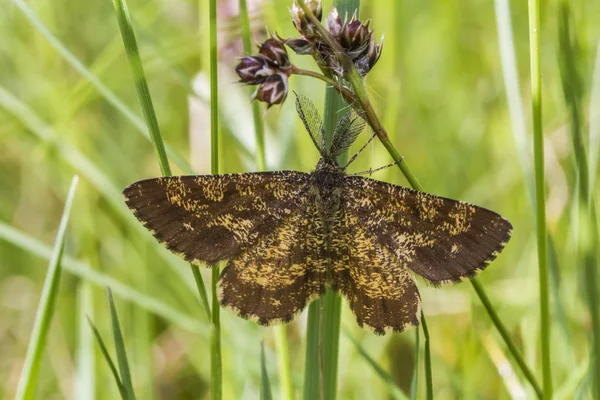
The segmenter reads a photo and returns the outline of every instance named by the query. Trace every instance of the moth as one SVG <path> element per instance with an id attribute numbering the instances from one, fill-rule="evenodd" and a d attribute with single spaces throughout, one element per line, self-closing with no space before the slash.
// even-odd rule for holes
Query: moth
<path id="1" fill-rule="evenodd" d="M 510 238 L 511 224 L 495 212 L 474 205 L 413 190 L 346 172 L 347 165 L 339 166 L 337 156 L 348 150 L 364 127 L 365 121 L 352 112 L 342 117 L 335 130 L 330 144 L 326 145 L 322 124 L 316 109 L 308 99 L 299 95 L 296 102 L 297 111 L 321 157 L 313 172 L 283 171 L 153 178 L 134 183 L 123 191 L 127 205 L 157 240 L 192 264 L 213 267 L 222 260 L 228 260 L 218 282 L 219 303 L 241 317 L 266 325 L 289 322 L 313 300 L 322 295 L 328 287 L 346 298 L 358 324 L 380 334 L 391 331 L 400 332 L 420 321 L 420 295 L 414 280 L 415 275 L 436 286 L 472 277 L 494 259 Z"/>

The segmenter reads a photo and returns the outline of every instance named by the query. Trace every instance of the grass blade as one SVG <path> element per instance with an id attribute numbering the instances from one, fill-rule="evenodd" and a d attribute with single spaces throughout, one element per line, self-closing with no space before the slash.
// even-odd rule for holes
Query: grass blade
<path id="1" fill-rule="evenodd" d="M 216 0 L 210 0 L 209 7 L 210 43 L 210 99 L 211 131 L 211 174 L 219 174 L 219 120 L 218 97 L 218 58 L 217 35 L 217 4 Z M 220 271 L 219 265 L 212 267 L 212 279 L 211 283 L 212 295 L 212 314 L 210 334 L 211 364 L 211 396 L 213 400 L 220 400 L 222 397 L 222 367 L 221 344 L 220 309 L 217 293 L 217 287 Z"/>
<path id="2" fill-rule="evenodd" d="M 417 399 L 418 389 L 419 366 L 420 350 L 420 328 L 416 326 L 415 333 L 415 364 L 414 362 L 415 367 L 411 383 L 411 388 L 410 399 L 413 400 Z"/>
<path id="3" fill-rule="evenodd" d="M 171 175 L 171 171 L 160 132 L 157 120 L 139 52 L 136 40 L 127 6 L 125 0 L 114 0 L 113 3 L 127 56 L 134 80 L 135 85 L 150 136 L 158 158 L 160 168 L 163 176 L 167 176 Z"/>
<path id="4" fill-rule="evenodd" d="M 272 400 L 272 394 L 270 382 L 266 366 L 266 361 L 265 356 L 264 345 L 265 344 L 261 343 L 261 376 L 260 399 L 263 400 Z"/>
<path id="5" fill-rule="evenodd" d="M 542 99 L 540 53 L 540 27 L 539 0 L 528 0 L 529 15 L 530 47 L 532 108 L 534 145 L 533 143 L 534 159 L 536 206 L 536 226 L 539 273 L 539 284 L 541 327 L 542 369 L 543 373 L 543 394 L 546 399 L 552 399 L 552 383 L 550 353 L 550 347 L 551 325 L 549 307 L 548 282 L 547 245 L 545 186 L 542 114 Z"/>
<path id="6" fill-rule="evenodd" d="M 134 31 L 131 24 L 131 20 L 125 0 L 113 0 L 113 2 L 124 45 L 134 80 L 136 89 L 150 135 L 158 160 L 160 169 L 163 176 L 167 176 L 171 175 L 171 171 L 152 101 L 140 56 Z M 210 311 L 208 308 L 208 297 L 201 273 L 195 270 L 197 267 L 190 265 L 201 301 L 207 314 L 210 315 Z"/>
<path id="7" fill-rule="evenodd" d="M 204 325 L 199 323 L 190 316 L 150 296 L 140 292 L 129 286 L 113 278 L 93 269 L 88 265 L 80 261 L 75 260 L 70 257 L 64 256 L 62 262 L 62 268 L 67 271 L 81 278 L 102 288 L 111 287 L 114 293 L 121 298 L 129 301 L 136 305 L 165 319 L 188 331 L 197 333 L 205 337 L 209 335 Z M 50 260 L 52 256 L 52 250 L 47 246 L 37 240 L 10 226 L 5 224 L 0 221 L 0 238 L 24 250 L 43 258 Z"/>
<path id="8" fill-rule="evenodd" d="M 425 351 L 424 358 L 425 373 L 426 385 L 426 398 L 429 400 L 433 400 L 433 393 L 432 372 L 431 359 L 430 340 L 429 333 L 424 313 L 422 310 L 421 315 L 421 320 L 420 322 L 423 330 Z"/>
<path id="9" fill-rule="evenodd" d="M 303 400 L 311 400 L 321 398 L 321 383 L 320 370 L 321 372 L 319 347 L 320 337 L 320 314 L 321 300 L 315 300 L 309 305 L 308 309 L 305 360 L 305 365 L 303 389 Z"/>
<path id="10" fill-rule="evenodd" d="M 104 342 L 98 330 L 90 318 L 88 316 L 88 321 L 91 329 L 103 355 L 105 360 L 107 363 L 119 390 L 120 393 L 123 400 L 128 400 L 127 392 L 121 380 L 116 366 L 112 359 Z"/>
<path id="11" fill-rule="evenodd" d="M 121 381 L 126 393 L 128 400 L 134 400 L 135 398 L 127 356 L 123 337 L 119 321 L 117 312 L 111 290 L 107 287 L 107 297 L 110 309 L 111 323 L 113 332 L 113 336 L 117 357 Z"/>
<path id="12" fill-rule="evenodd" d="M 78 332 L 77 355 L 77 364 L 76 393 L 75 398 L 82 400 L 91 400 L 95 399 L 96 385 L 95 354 L 93 332 L 90 332 L 87 315 L 93 315 L 93 304 L 92 289 L 91 284 L 85 281 L 80 281 L 77 287 L 77 306 L 78 310 L 77 315 Z"/>
<path id="13" fill-rule="evenodd" d="M 61 41 L 48 29 L 23 0 L 13 0 L 13 3 L 20 9 L 23 14 L 29 21 L 48 41 L 71 66 L 94 86 L 103 97 L 129 120 L 146 138 L 150 139 L 151 137 L 142 120 L 122 101 L 117 96 L 117 95 L 101 82 L 98 77 L 85 67 L 81 61 L 61 43 Z M 184 172 L 191 173 L 191 168 L 185 159 L 170 148 L 166 147 L 169 155 Z"/>
<path id="14" fill-rule="evenodd" d="M 60 281 L 62 254 L 63 256 L 64 240 L 70 213 L 79 177 L 75 176 L 72 181 L 67 198 L 58 230 L 48 270 L 42 291 L 22 371 L 17 390 L 16 399 L 32 399 L 34 398 L 38 375 L 53 314 Z"/>
<path id="15" fill-rule="evenodd" d="M 588 162 L 582 126 L 582 111 L 580 106 L 583 101 L 583 80 L 579 71 L 578 64 L 579 58 L 575 27 L 571 26 L 571 11 L 569 2 L 562 1 L 559 10 L 559 38 L 561 54 L 560 61 L 563 85 L 563 90 L 567 106 L 571 115 L 571 136 L 576 165 L 577 179 L 579 190 L 576 197 L 578 208 L 578 228 L 577 255 L 583 265 L 585 280 L 585 289 L 591 323 L 591 340 L 589 380 L 595 397 L 600 398 L 600 316 L 598 312 L 599 296 L 596 251 L 599 242 L 593 195 L 590 189 L 590 166 Z"/>
<path id="16" fill-rule="evenodd" d="M 396 385 L 392 377 L 370 356 L 365 348 L 345 329 L 343 329 L 343 333 L 348 339 L 355 347 L 359 353 L 367 362 L 371 366 L 378 376 L 382 379 L 386 386 L 389 394 L 391 398 L 399 400 L 407 400 L 408 398 L 406 394 Z"/>
<path id="17" fill-rule="evenodd" d="M 325 399 L 335 399 L 337 394 L 337 379 L 341 315 L 342 299 L 340 295 L 328 289 L 325 294 L 321 299 L 321 339 L 320 348 L 322 376 L 323 395 Z M 323 123 L 326 135 L 327 144 L 331 142 L 331 137 L 343 113 L 340 111 L 345 109 L 347 105 L 339 94 L 331 87 L 327 85 L 325 95 L 325 106 Z M 352 2 L 340 2 L 340 12 L 351 14 L 354 9 Z M 346 152 L 340 158 L 340 164 L 343 165 L 348 157 Z"/>

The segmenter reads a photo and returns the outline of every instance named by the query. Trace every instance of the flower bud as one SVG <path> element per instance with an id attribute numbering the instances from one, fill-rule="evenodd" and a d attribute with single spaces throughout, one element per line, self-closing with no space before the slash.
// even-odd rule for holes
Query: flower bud
<path id="1" fill-rule="evenodd" d="M 268 103 L 268 108 L 275 104 L 282 104 L 287 96 L 288 90 L 288 79 L 286 75 L 282 73 L 277 73 L 270 76 L 261 84 L 253 95 L 253 99 Z"/>
<path id="2" fill-rule="evenodd" d="M 268 76 L 273 74 L 269 65 L 266 59 L 260 56 L 249 56 L 247 57 L 243 57 L 240 62 L 236 67 L 236 72 L 240 78 L 240 82 L 251 84 L 259 84 L 265 81 Z"/>
<path id="3" fill-rule="evenodd" d="M 292 17 L 293 22 L 297 30 L 304 36 L 308 38 L 314 36 L 315 32 L 313 26 L 309 22 L 304 12 L 300 6 L 294 0 L 291 11 Z M 322 18 L 322 9 L 320 0 L 305 0 L 304 3 L 312 12 L 320 22 Z"/>
<path id="4" fill-rule="evenodd" d="M 291 68 L 291 63 L 288 56 L 287 52 L 283 44 L 278 40 L 274 38 L 267 39 L 260 47 L 259 55 L 265 58 L 269 62 L 276 68 L 281 70 L 285 70 Z"/>
<path id="5" fill-rule="evenodd" d="M 330 34 L 334 39 L 339 40 L 342 29 L 344 24 L 339 15 L 337 8 L 333 7 L 330 13 L 327 18 L 326 22 L 326 26 Z"/>
<path id="6" fill-rule="evenodd" d="M 298 38 L 288 39 L 284 40 L 285 45 L 289 47 L 297 54 L 301 55 L 314 54 L 315 50 L 312 42 L 309 41 L 303 37 Z"/>

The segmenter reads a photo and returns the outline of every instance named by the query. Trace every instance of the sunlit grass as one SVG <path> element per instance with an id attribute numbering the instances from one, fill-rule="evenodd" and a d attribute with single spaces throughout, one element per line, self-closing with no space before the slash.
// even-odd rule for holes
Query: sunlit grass
<path id="1" fill-rule="evenodd" d="M 3 261 L 0 276 L 0 344 L 5 362 L 0 365 L 0 397 L 12 398 L 16 390 L 15 372 L 23 361 L 36 304 L 27 299 L 38 298 L 65 197 L 63 188 L 75 171 L 82 177 L 78 192 L 87 202 L 76 202 L 65 251 L 62 288 L 78 287 L 81 279 L 91 283 L 89 294 L 99 332 L 110 332 L 110 315 L 104 301 L 103 288 L 110 285 L 116 298 L 135 391 L 159 398 L 205 397 L 210 383 L 209 323 L 190 268 L 163 250 L 131 217 L 121 201 L 120 190 L 136 180 L 161 174 L 152 145 L 138 133 L 147 131 L 118 28 L 110 2 L 26 2 L 15 0 L 0 7 L 10 12 L 0 13 L 0 137 L 3 147 L 0 158 L 0 257 Z M 459 15 L 452 5 L 362 0 L 361 16 L 372 17 L 376 35 L 386 33 L 383 56 L 367 81 L 373 103 L 389 131 L 392 143 L 406 156 L 414 174 L 428 191 L 485 206 L 505 215 L 515 225 L 514 236 L 503 253 L 479 278 L 534 378 L 543 381 L 539 336 L 539 302 L 532 199 L 531 126 L 527 5 L 514 3 L 512 12 L 502 14 L 503 1 L 498 0 L 496 14 L 491 4 L 469 2 Z M 548 245 L 554 248 L 556 277 L 549 270 L 552 320 L 552 371 L 556 396 L 565 399 L 586 393 L 594 379 L 591 370 L 594 306 L 587 298 L 583 264 L 575 256 L 583 251 L 582 232 L 597 236 L 597 224 L 581 224 L 579 183 L 585 161 L 573 151 L 572 114 L 557 65 L 568 58 L 559 47 L 558 6 L 548 3 L 541 26 L 544 105 L 543 121 L 546 158 Z M 191 173 L 189 166 L 210 158 L 208 91 L 209 19 L 207 2 L 142 2 L 130 0 L 129 4 L 156 116 L 175 173 Z M 490 348 L 500 349 L 512 364 L 513 358 L 468 284 L 435 289 L 420 285 L 431 341 L 434 398 L 508 398 L 508 378 L 498 374 Z M 295 115 L 291 102 L 263 113 L 249 104 L 248 89 L 234 86 L 233 66 L 243 47 L 228 45 L 241 35 L 239 20 L 219 8 L 220 172 L 283 168 L 310 171 L 318 157 Z M 410 395 L 413 364 L 402 370 L 397 352 L 404 348 L 414 355 L 415 331 L 378 338 L 358 328 L 345 302 L 341 302 L 341 319 L 355 343 L 341 337 L 337 375 L 339 399 Z M 224 398 L 260 397 L 262 377 L 269 375 L 274 397 L 282 393 L 274 332 L 221 312 Z M 60 327 L 52 326 L 38 385 L 38 397 L 72 397 L 76 350 L 89 352 L 89 346 L 78 347 L 76 334 L 81 323 L 76 290 L 61 290 L 55 307 Z M 599 91 L 591 92 L 600 27 L 592 18 L 600 12 L 598 3 L 572 6 L 571 28 L 578 39 L 582 94 L 577 98 L 581 130 L 589 155 L 589 195 L 597 193 L 597 114 L 589 104 Z M 250 1 L 250 24 L 254 30 L 267 26 L 283 36 L 294 36 L 285 1 L 267 3 L 258 14 Z M 288 328 L 290 378 L 298 397 L 304 380 L 305 315 Z M 391 158 L 379 143 L 373 145 L 356 161 L 356 171 L 387 164 Z M 323 85 L 302 76 L 291 79 L 292 87 L 323 106 Z M 110 369 L 99 359 L 93 391 L 97 399 L 114 398 L 117 388 L 100 384 L 110 378 Z M 263 158 L 256 140 L 253 115 L 264 118 L 265 142 Z M 377 179 L 408 185 L 397 169 L 378 172 Z M 513 369 L 528 398 L 536 396 L 516 364 Z M 425 398 L 426 384 L 421 353 L 418 398 Z M 194 86 L 199 108 L 189 109 L 188 96 Z M 593 253 L 586 272 L 597 273 L 597 252 Z M 210 271 L 198 271 L 205 282 L 211 282 Z M 141 311 L 148 315 L 147 323 L 137 326 Z M 190 162 L 190 136 L 197 147 Z M 260 357 L 260 341 L 266 346 L 264 364 Z M 61 352 L 57 342 L 66 344 L 71 353 Z M 482 336 L 495 342 L 495 346 L 483 345 Z M 138 378 L 153 370 L 155 379 Z M 190 115 L 202 123 L 190 126 Z M 311 66 L 295 57 L 303 69 Z M 139 365 L 146 358 L 152 365 Z"/>

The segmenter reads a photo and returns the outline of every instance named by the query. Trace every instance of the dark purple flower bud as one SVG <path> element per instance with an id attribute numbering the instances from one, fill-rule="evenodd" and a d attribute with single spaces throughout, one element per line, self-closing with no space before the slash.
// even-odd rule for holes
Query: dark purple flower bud
<path id="1" fill-rule="evenodd" d="M 302 37 L 296 38 L 284 40 L 285 45 L 289 47 L 297 54 L 302 55 L 313 54 L 315 50 L 313 43 Z"/>
<path id="2" fill-rule="evenodd" d="M 288 56 L 287 52 L 283 44 L 278 40 L 274 38 L 270 38 L 265 41 L 260 47 L 259 54 L 261 56 L 271 63 L 273 67 L 274 67 L 280 70 L 285 70 L 291 68 L 291 63 Z"/>
<path id="3" fill-rule="evenodd" d="M 327 18 L 326 22 L 326 26 L 331 36 L 336 40 L 340 38 L 341 32 L 344 24 L 339 15 L 339 13 L 335 7 L 333 7 L 330 13 Z"/>
<path id="4" fill-rule="evenodd" d="M 258 84 L 264 82 L 267 77 L 275 73 L 271 68 L 267 60 L 260 56 L 248 56 L 242 58 L 240 62 L 236 67 L 236 72 L 240 78 L 240 82 L 251 84 Z"/>
<path id="5" fill-rule="evenodd" d="M 343 26 L 340 37 L 340 43 L 344 49 L 346 49 L 357 54 L 363 51 L 368 47 L 371 36 L 371 32 L 369 32 L 368 26 L 363 24 L 353 16 L 351 21 Z"/>
<path id="6" fill-rule="evenodd" d="M 286 99 L 288 91 L 288 77 L 283 73 L 277 73 L 270 76 L 261 84 L 253 95 L 253 99 L 265 102 L 267 103 L 269 107 L 275 104 L 282 104 L 285 99 Z"/>
<path id="7" fill-rule="evenodd" d="M 303 36 L 307 37 L 311 37 L 315 34 L 313 25 L 311 25 L 306 17 L 304 12 L 300 6 L 294 0 L 291 11 L 292 17 L 293 22 L 296 28 Z M 312 12 L 320 22 L 322 18 L 322 9 L 320 0 L 305 0 L 304 2 L 306 5 Z"/>

